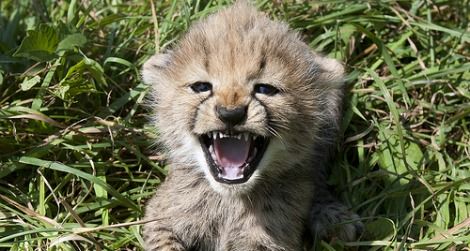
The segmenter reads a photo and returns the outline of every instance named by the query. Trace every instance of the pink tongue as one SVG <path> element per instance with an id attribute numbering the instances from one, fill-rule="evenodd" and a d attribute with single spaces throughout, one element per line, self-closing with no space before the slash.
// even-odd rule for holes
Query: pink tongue
<path id="1" fill-rule="evenodd" d="M 214 148 L 216 157 L 218 163 L 222 169 L 222 174 L 224 178 L 231 179 L 237 179 L 243 177 L 242 174 L 243 169 L 241 168 L 247 160 L 249 153 L 250 146 L 250 142 L 243 139 L 240 140 L 236 138 L 232 137 L 227 137 L 225 138 L 217 138 L 214 142 Z"/>

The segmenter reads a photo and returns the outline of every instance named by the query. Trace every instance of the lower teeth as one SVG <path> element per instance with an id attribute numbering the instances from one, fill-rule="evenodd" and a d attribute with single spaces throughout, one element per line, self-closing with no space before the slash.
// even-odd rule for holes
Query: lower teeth
<path id="1" fill-rule="evenodd" d="M 213 162 L 217 162 L 217 160 L 214 150 L 212 145 L 209 146 L 209 151 L 213 160 L 215 161 Z M 215 163 L 217 164 L 219 163 Z"/>

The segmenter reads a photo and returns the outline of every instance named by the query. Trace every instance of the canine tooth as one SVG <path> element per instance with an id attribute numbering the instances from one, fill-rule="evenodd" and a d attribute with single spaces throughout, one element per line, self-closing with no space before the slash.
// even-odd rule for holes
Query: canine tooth
<path id="1" fill-rule="evenodd" d="M 223 135 L 220 131 L 219 134 L 219 138 L 223 138 Z"/>
<path id="2" fill-rule="evenodd" d="M 216 139 L 217 137 L 217 133 L 216 132 L 212 132 L 213 139 Z"/>
<path id="3" fill-rule="evenodd" d="M 211 144 L 209 147 L 209 151 L 212 155 L 213 151 L 213 147 Z"/>
<path id="4" fill-rule="evenodd" d="M 245 141 L 248 141 L 249 139 L 249 133 L 245 133 L 243 134 L 244 136 Z"/>
<path id="5" fill-rule="evenodd" d="M 216 156 L 214 152 L 211 152 L 211 156 L 215 163 L 216 161 L 217 163 L 217 159 Z"/>

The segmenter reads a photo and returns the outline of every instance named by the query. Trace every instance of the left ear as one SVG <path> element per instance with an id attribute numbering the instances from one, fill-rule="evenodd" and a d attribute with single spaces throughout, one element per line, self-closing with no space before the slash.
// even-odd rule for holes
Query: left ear
<path id="1" fill-rule="evenodd" d="M 342 88 L 344 80 L 344 68 L 342 64 L 335 59 L 324 57 L 320 55 L 314 55 L 314 60 L 316 67 L 320 67 L 319 77 L 318 81 L 333 88 L 341 87 Z"/>
<path id="2" fill-rule="evenodd" d="M 315 84 L 319 86 L 320 92 L 319 98 L 321 101 L 319 105 L 321 113 L 319 116 L 323 116 L 324 120 L 322 128 L 323 134 L 328 135 L 334 139 L 339 129 L 342 116 L 343 104 L 345 94 L 344 75 L 344 68 L 342 64 L 335 59 L 324 57 L 314 53 L 313 56 L 314 66 L 316 69 Z"/>

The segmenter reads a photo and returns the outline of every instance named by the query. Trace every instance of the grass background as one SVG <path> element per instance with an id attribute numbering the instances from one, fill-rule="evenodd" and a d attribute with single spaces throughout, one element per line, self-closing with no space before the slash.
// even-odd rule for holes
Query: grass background
<path id="1" fill-rule="evenodd" d="M 148 110 L 142 103 L 149 88 L 140 81 L 139 70 L 143 62 L 157 50 L 171 46 L 192 22 L 226 5 L 230 1 L 216 0 L 103 1 L 1 0 L 0 5 L 0 250 L 142 250 L 141 228 L 142 208 L 165 176 L 164 154 L 155 150 L 154 141 L 159 135 L 148 123 Z M 347 69 L 348 98 L 343 127 L 344 140 L 329 182 L 344 202 L 360 214 L 366 225 L 366 231 L 358 242 L 345 243 L 335 240 L 321 242 L 317 250 L 470 250 L 470 0 L 364 1 L 260 1 L 256 4 L 275 19 L 287 21 L 293 28 L 301 32 L 311 47 L 345 62 Z"/>

